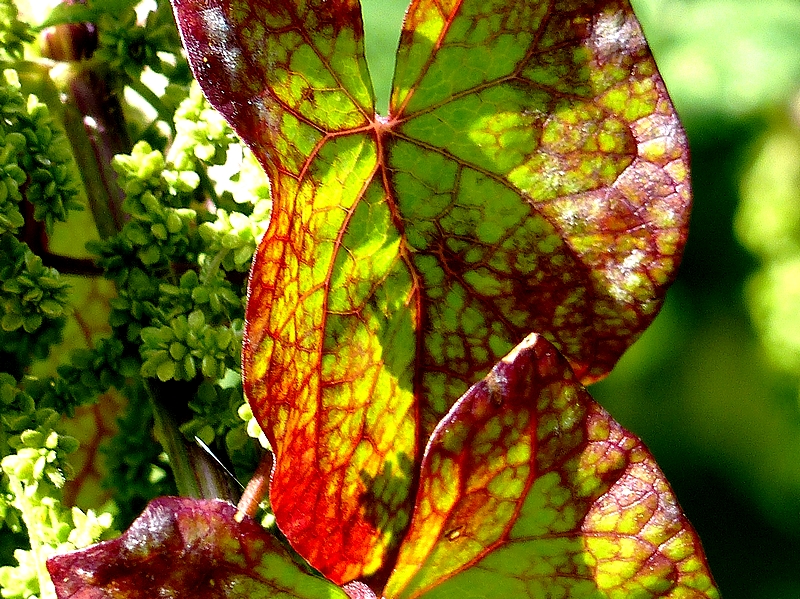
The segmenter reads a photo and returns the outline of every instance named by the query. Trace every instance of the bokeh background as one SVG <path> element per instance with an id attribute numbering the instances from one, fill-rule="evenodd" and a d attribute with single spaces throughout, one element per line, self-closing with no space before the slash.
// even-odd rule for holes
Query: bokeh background
<path id="1" fill-rule="evenodd" d="M 680 274 L 659 317 L 607 379 L 589 390 L 622 424 L 642 437 L 654 453 L 704 543 L 711 568 L 725 599 L 800 599 L 800 291 L 800 0 L 636 0 L 632 1 L 690 139 L 695 199 L 691 233 Z M 387 106 L 393 60 L 406 0 L 363 0 L 367 33 L 367 50 L 380 107 Z"/>

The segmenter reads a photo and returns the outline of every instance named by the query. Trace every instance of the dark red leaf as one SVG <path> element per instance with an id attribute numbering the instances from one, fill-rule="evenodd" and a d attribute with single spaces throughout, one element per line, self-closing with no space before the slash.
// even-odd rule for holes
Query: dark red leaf
<path id="1" fill-rule="evenodd" d="M 49 558 L 48 567 L 59 599 L 152 599 L 162 597 L 193 599 L 248 599 L 277 597 L 307 599 L 347 599 L 347 595 L 340 589 L 323 579 L 312 576 L 298 566 L 277 540 L 250 518 L 236 519 L 236 507 L 226 502 L 167 497 L 154 500 L 121 537 L 80 550 Z"/>

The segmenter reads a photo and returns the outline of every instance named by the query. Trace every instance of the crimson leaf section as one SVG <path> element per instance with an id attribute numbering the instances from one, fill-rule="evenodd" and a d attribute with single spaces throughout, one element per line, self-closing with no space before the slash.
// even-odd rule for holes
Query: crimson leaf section
<path id="1" fill-rule="evenodd" d="M 234 505 L 222 501 L 164 497 L 152 501 L 141 515 L 122 536 L 90 547 L 50 558 L 47 565 L 59 599 L 152 599 L 160 596 L 178 599 L 256 599 L 260 598 L 303 599 L 347 599 L 347 593 L 325 580 L 311 575 L 299 566 L 277 540 L 250 518 L 237 519 Z"/>

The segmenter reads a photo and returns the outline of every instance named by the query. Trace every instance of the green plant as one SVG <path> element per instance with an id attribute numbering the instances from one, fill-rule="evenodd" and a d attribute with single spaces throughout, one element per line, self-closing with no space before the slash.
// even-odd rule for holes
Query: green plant
<path id="1" fill-rule="evenodd" d="M 273 458 L 266 452 L 238 513 L 230 503 L 184 498 L 156 499 L 120 538 L 47 561 L 59 597 L 176 595 L 411 596 L 462 593 L 590 597 L 718 597 L 698 541 L 649 452 L 593 402 L 580 384 L 602 378 L 656 315 L 685 243 L 689 198 L 686 141 L 628 3 L 412 3 L 402 34 L 389 116 L 377 117 L 363 49 L 359 3 L 350 1 L 217 3 L 183 0 L 174 6 L 190 62 L 207 97 L 253 151 L 247 151 L 190 81 L 163 5 L 138 22 L 131 5 L 95 3 L 62 7 L 48 20 L 76 68 L 64 81 L 41 77 L 37 85 L 63 85 L 78 112 L 109 122 L 117 106 L 82 104 L 81 89 L 101 75 L 116 100 L 126 86 L 144 98 L 125 125 L 139 141 L 112 161 L 75 169 L 78 131 L 64 115 L 66 138 L 74 141 L 54 190 L 66 189 L 66 177 L 115 169 L 118 182 L 87 198 L 101 237 L 88 245 L 115 288 L 105 336 L 47 378 L 28 376 L 35 358 L 43 358 L 67 316 L 62 288 L 27 274 L 7 293 L 30 303 L 8 301 L 9 328 L 32 346 L 7 380 L 9 404 L 27 415 L 43 412 L 39 431 L 27 419 L 12 430 L 3 469 L 8 479 L 10 526 L 30 534 L 32 557 L 18 549 L 16 565 L 2 569 L 6 597 L 49 593 L 42 557 L 112 535 L 109 516 L 63 515 L 55 509 L 74 441 L 59 434 L 57 419 L 113 388 L 157 430 L 180 493 L 192 497 L 233 497 L 188 438 L 214 445 L 235 470 L 249 476 L 262 452 L 253 435 L 274 450 L 268 529 L 251 520 Z M 148 499 L 169 489 L 163 461 L 126 417 L 111 452 L 120 526 Z M 57 515 L 57 532 L 34 547 L 35 509 Z M 26 512 L 20 501 L 44 474 L 52 483 Z M 261 234 L 243 312 L 244 275 Z M 49 310 L 54 321 L 52 338 L 36 334 Z M 50 230 L 65 213 L 34 213 Z M 11 169 L 11 180 L 25 189 L 31 171 Z M 101 132 L 85 142 L 106 148 Z M 27 240 L 10 229 L 11 244 Z"/>

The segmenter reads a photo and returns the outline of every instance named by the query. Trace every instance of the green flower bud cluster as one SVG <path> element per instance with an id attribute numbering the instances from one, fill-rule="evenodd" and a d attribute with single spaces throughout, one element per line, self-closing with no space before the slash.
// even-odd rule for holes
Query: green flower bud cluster
<path id="1" fill-rule="evenodd" d="M 196 226 L 198 215 L 194 209 L 165 207 L 159 199 L 190 191 L 194 185 L 182 189 L 179 182 L 188 180 L 188 173 L 197 176 L 196 171 L 180 171 L 184 176 L 169 182 L 162 176 L 168 172 L 165 157 L 142 142 L 135 147 L 132 155 L 116 159 L 123 185 L 128 194 L 124 206 L 134 218 L 125 226 L 120 236 L 109 243 L 92 245 L 101 255 L 100 261 L 117 284 L 120 296 L 113 301 L 112 325 L 128 327 L 123 337 L 134 342 L 137 335 L 141 336 L 143 364 L 141 372 L 144 377 L 162 380 L 191 380 L 200 373 L 207 378 L 221 377 L 227 367 L 238 362 L 240 347 L 242 308 L 241 289 L 235 291 L 218 266 L 212 266 L 206 256 L 198 256 L 203 243 Z M 191 268 L 192 263 L 201 273 L 187 269 L 174 284 L 175 270 Z"/>
<path id="2" fill-rule="evenodd" d="M 0 376 L 0 425 L 0 459 L 10 453 L 12 445 L 8 439 L 20 433 L 37 420 L 35 416 L 36 408 L 33 398 L 19 387 L 16 379 L 9 374 L 2 372 Z"/>
<path id="3" fill-rule="evenodd" d="M 2 307 L 2 317 L 0 317 L 0 328 L 7 333 L 21 328 L 28 333 L 33 333 L 40 329 L 46 319 L 54 320 L 63 317 L 67 311 L 69 303 L 68 286 L 55 269 L 44 266 L 41 258 L 30 251 L 27 246 L 8 234 L 0 238 L 0 282 L 0 303 Z"/>
<path id="4" fill-rule="evenodd" d="M 118 182 L 126 196 L 123 208 L 135 218 L 147 218 L 149 211 L 156 209 L 156 204 L 180 208 L 188 206 L 192 199 L 192 194 L 198 187 L 200 180 L 198 173 L 192 170 L 178 171 L 168 168 L 168 163 L 162 152 L 154 149 L 147 142 L 141 141 L 134 146 L 131 155 L 120 155 L 115 157 L 113 165 L 119 177 Z"/>
<path id="5" fill-rule="evenodd" d="M 3 125 L 0 120 L 0 234 L 15 233 L 24 225 L 24 219 L 18 205 L 22 200 L 22 194 L 19 188 L 27 181 L 27 176 L 19 165 L 19 157 L 25 146 L 25 137 L 20 133 Z M 10 85 L 0 85 L 0 113 L 5 121 L 8 114 L 13 120 L 16 115 L 23 113 L 25 109 L 25 102 L 21 93 L 14 87 Z"/>
<path id="6" fill-rule="evenodd" d="M 146 267 L 165 262 L 178 256 L 185 256 L 190 249 L 189 227 L 193 225 L 197 215 L 192 209 L 171 208 L 163 206 L 152 193 L 144 193 L 140 199 L 144 208 L 142 212 L 133 215 L 135 219 L 124 225 L 123 234 L 137 251 L 138 258 Z"/>
<path id="7" fill-rule="evenodd" d="M 149 385 L 187 383 L 188 394 L 164 394 L 176 409 L 191 416 L 179 425 L 187 439 L 197 436 L 209 444 L 222 439 L 233 464 L 255 464 L 255 448 L 237 411 L 244 403 L 239 379 L 244 311 L 244 276 L 257 244 L 266 227 L 270 210 L 269 185 L 265 175 L 219 115 L 213 111 L 195 84 L 175 113 L 176 136 L 166 156 L 143 141 L 135 145 L 131 154 L 116 157 L 114 164 L 126 196 L 123 207 L 132 217 L 117 237 L 89 244 L 106 276 L 114 281 L 119 295 L 111 301 L 113 337 L 125 346 L 124 355 L 138 354 L 141 359 L 138 375 Z M 233 201 L 229 189 L 235 185 L 248 190 L 242 202 Z M 238 172 L 234 165 L 246 162 L 251 166 Z"/>
<path id="8" fill-rule="evenodd" d="M 241 350 L 241 341 L 242 321 L 235 320 L 230 327 L 215 327 L 206 323 L 204 314 L 200 311 L 193 311 L 187 316 L 182 314 L 173 319 L 170 324 L 159 327 L 148 327 L 142 330 L 141 335 L 143 342 L 141 353 L 144 360 L 141 370 L 142 375 L 147 378 L 157 378 L 163 382 L 170 380 L 191 380 L 201 373 L 204 377 L 212 380 L 222 378 L 227 368 L 235 367 Z"/>
<path id="9" fill-rule="evenodd" d="M 212 365 L 215 360 L 222 360 L 219 350 L 236 359 L 243 315 L 243 272 L 266 225 L 269 207 L 242 204 L 241 211 L 227 211 L 198 202 L 201 180 L 207 177 L 205 167 L 219 164 L 234 139 L 229 128 L 211 108 L 195 85 L 176 113 L 175 128 L 179 132 L 167 157 L 144 142 L 137 143 L 130 155 L 116 157 L 115 166 L 126 197 L 123 207 L 132 217 L 118 237 L 89 246 L 99 255 L 98 262 L 118 287 L 120 297 L 113 301 L 112 327 L 128 326 L 124 339 L 132 342 L 140 334 L 150 359 L 199 357 L 199 363 L 180 367 L 161 366 L 159 378 L 151 360 L 145 371 L 162 381 L 168 369 L 180 380 L 187 380 L 202 372 L 210 378 L 226 369 Z M 210 352 L 206 360 L 193 353 L 203 347 Z M 212 153 L 199 150 L 205 144 L 216 149 Z M 221 326 L 228 331 L 210 332 Z"/>
<path id="10" fill-rule="evenodd" d="M 51 345 L 59 340 L 64 323 L 64 317 L 69 311 L 68 285 L 55 269 L 43 265 L 41 258 L 32 253 L 26 244 L 19 241 L 11 234 L 2 234 L 0 238 L 0 306 L 0 359 L 4 364 L 4 370 L 19 376 L 32 360 L 44 358 L 48 353 Z"/>
<path id="11" fill-rule="evenodd" d="M 54 429 L 61 417 L 56 411 L 48 408 L 38 408 L 30 394 L 20 388 L 16 379 L 7 373 L 0 373 L 0 472 L 5 488 L 11 490 L 12 494 L 5 494 L 0 500 L 0 514 L 3 520 L 13 531 L 20 528 L 19 512 L 8 509 L 22 499 L 19 491 L 23 486 L 29 489 L 28 494 L 38 494 L 39 498 L 47 496 L 49 492 L 62 487 L 69 472 L 69 464 L 64 458 L 78 447 L 73 438 L 59 436 Z"/>
<path id="12" fill-rule="evenodd" d="M 67 509 L 59 500 L 60 492 L 70 472 L 68 456 L 77 449 L 78 443 L 74 438 L 62 434 L 57 430 L 61 417 L 54 409 L 37 407 L 32 397 L 8 373 L 0 373 L 0 487 L 4 490 L 0 496 L 0 522 L 13 531 L 27 530 L 31 549 L 18 549 L 13 553 L 18 565 L 0 568 L 0 586 L 4 598 L 54 596 L 51 582 L 44 567 L 46 557 L 55 553 L 91 544 L 110 533 L 112 519 L 110 514 L 97 515 L 91 510 L 85 513 L 77 508 Z"/>
<path id="13" fill-rule="evenodd" d="M 215 261 L 226 271 L 246 272 L 249 268 L 258 241 L 265 232 L 271 208 L 269 185 L 265 183 L 253 188 L 252 181 L 258 182 L 262 176 L 266 181 L 266 176 L 261 168 L 255 164 L 252 154 L 248 154 L 242 166 L 249 164 L 256 171 L 252 176 L 244 170 L 240 175 L 251 184 L 248 189 L 254 207 L 252 213 L 248 214 L 236 210 L 228 211 L 218 208 L 215 221 L 201 223 L 199 227 L 199 234 L 203 242 L 204 251 L 209 255 L 213 255 Z M 239 195 L 233 195 L 240 201 L 247 197 L 246 191 Z M 230 186 L 234 189 L 242 185 L 237 181 L 232 181 Z"/>
<path id="14" fill-rule="evenodd" d="M 188 271 L 182 275 L 178 285 L 161 284 L 160 289 L 164 309 L 174 306 L 182 306 L 187 313 L 196 306 L 215 320 L 223 319 L 229 321 L 242 313 L 243 301 L 241 296 L 234 291 L 232 285 L 218 269 L 208 274 L 204 268 L 202 273 L 207 275 L 203 281 L 196 271 Z"/>
<path id="15" fill-rule="evenodd" d="M 97 5 L 108 4 L 108 10 L 98 10 L 95 20 L 98 31 L 98 46 L 94 54 L 94 59 L 116 74 L 124 81 L 138 81 L 146 67 L 157 73 L 162 73 L 173 79 L 177 68 L 189 71 L 184 60 L 180 58 L 180 40 L 168 3 L 159 2 L 156 9 L 148 13 L 144 22 L 140 22 L 131 2 L 121 7 L 98 1 Z M 169 59 L 165 59 L 165 54 L 169 54 Z"/>
<path id="16" fill-rule="evenodd" d="M 105 271 L 106 276 L 115 282 L 119 296 L 111 302 L 112 311 L 110 323 L 122 340 L 139 345 L 140 330 L 155 323 L 168 323 L 175 315 L 189 311 L 186 306 L 172 306 L 161 298 L 162 285 L 174 287 L 175 271 L 190 268 L 197 260 L 200 239 L 196 235 L 197 212 L 190 208 L 172 207 L 171 205 L 187 205 L 191 199 L 187 196 L 196 186 L 199 179 L 195 172 L 192 180 L 187 176 L 169 182 L 163 177 L 168 165 L 162 153 L 153 149 L 145 142 L 139 142 L 130 155 L 117 156 L 113 165 L 119 174 L 119 182 L 126 195 L 123 207 L 132 217 L 118 236 L 89 244 L 88 248 L 98 256 L 97 262 Z"/>
<path id="17" fill-rule="evenodd" d="M 188 98 L 181 103 L 175 113 L 175 123 L 176 135 L 169 152 L 169 160 L 178 171 L 192 171 L 201 163 L 212 165 L 221 165 L 226 162 L 228 148 L 236 139 L 229 125 L 219 113 L 211 107 L 203 95 L 199 85 L 193 83 L 190 87 Z"/>
<path id="18" fill-rule="evenodd" d="M 215 220 L 203 221 L 198 227 L 204 253 L 212 258 L 204 263 L 211 268 L 221 267 L 225 271 L 246 272 L 249 268 L 257 242 L 264 233 L 271 209 L 269 180 L 251 153 L 243 148 L 222 116 L 208 104 L 198 85 L 192 84 L 188 98 L 179 106 L 175 116 L 176 136 L 168 155 L 178 173 L 189 172 L 209 166 L 217 185 L 211 190 L 216 196 Z"/>
<path id="19" fill-rule="evenodd" d="M 12 437 L 7 441 L 10 448 L 17 452 L 6 456 L 0 462 L 0 467 L 7 476 L 26 487 L 25 494 L 41 493 L 44 498 L 53 495 L 52 490 L 46 487 L 51 486 L 57 489 L 62 488 L 70 472 L 69 463 L 65 458 L 69 454 L 77 450 L 78 443 L 74 438 L 60 435 L 53 428 L 58 422 L 60 418 L 59 414 L 53 410 L 44 408 L 27 415 L 31 421 L 29 425 L 37 427 L 23 430 L 20 434 Z"/>
<path id="20" fill-rule="evenodd" d="M 41 397 L 40 404 L 54 409 L 64 415 L 72 417 L 76 407 L 94 403 L 99 396 L 107 392 L 112 388 L 123 389 L 126 384 L 126 380 L 137 375 L 140 362 L 134 356 L 125 354 L 125 346 L 117 338 L 100 339 L 95 347 L 88 349 L 80 349 L 73 352 L 70 357 L 70 363 L 59 366 L 55 378 L 30 383 L 31 392 Z"/>
<path id="21" fill-rule="evenodd" d="M 22 118 L 24 126 L 21 130 L 26 139 L 27 145 L 26 151 L 21 158 L 21 166 L 29 175 L 25 196 L 35 207 L 34 219 L 45 222 L 47 230 L 51 230 L 55 221 L 65 221 L 68 209 L 82 209 L 83 205 L 78 200 L 80 189 L 70 148 L 65 136 L 53 127 L 47 106 L 41 103 L 33 96 L 29 96 L 26 115 Z"/>
<path id="22" fill-rule="evenodd" d="M 19 189 L 24 188 L 24 198 L 34 206 L 34 218 L 45 223 L 47 230 L 51 232 L 54 222 L 66 220 L 69 209 L 81 209 L 79 180 L 67 139 L 51 118 L 48 107 L 32 95 L 25 100 L 13 80 L 7 81 L 0 87 L 0 141 L 3 145 L 0 168 L 2 179 L 0 186 L 0 206 L 5 208 L 5 230 L 15 232 L 21 222 L 12 209 L 9 213 L 8 200 L 20 201 Z M 20 170 L 26 175 L 23 180 Z"/>

